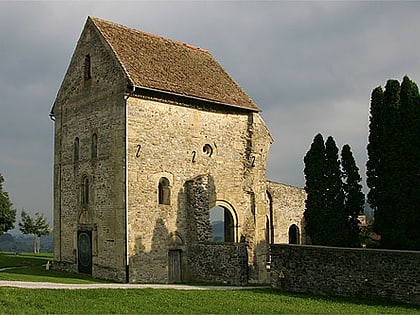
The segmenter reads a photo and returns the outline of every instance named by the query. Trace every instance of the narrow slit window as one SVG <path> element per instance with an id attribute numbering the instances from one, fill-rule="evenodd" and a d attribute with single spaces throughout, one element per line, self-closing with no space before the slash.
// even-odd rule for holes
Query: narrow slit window
<path id="1" fill-rule="evenodd" d="M 96 133 L 92 135 L 91 151 L 91 155 L 92 159 L 96 158 L 98 153 L 97 152 L 97 135 Z"/>
<path id="2" fill-rule="evenodd" d="M 82 180 L 82 204 L 83 206 L 87 206 L 89 203 L 89 180 L 87 176 L 84 176 Z"/>
<path id="3" fill-rule="evenodd" d="M 158 188 L 158 196 L 159 204 L 166 205 L 170 205 L 170 192 L 169 181 L 166 177 L 162 177 L 159 181 Z"/>
<path id="4" fill-rule="evenodd" d="M 85 80 L 88 80 L 92 78 L 91 67 L 91 58 L 89 54 L 85 56 L 84 71 L 84 76 Z"/>
<path id="5" fill-rule="evenodd" d="M 77 136 L 74 141 L 73 153 L 74 163 L 78 163 L 79 159 L 79 139 Z"/>

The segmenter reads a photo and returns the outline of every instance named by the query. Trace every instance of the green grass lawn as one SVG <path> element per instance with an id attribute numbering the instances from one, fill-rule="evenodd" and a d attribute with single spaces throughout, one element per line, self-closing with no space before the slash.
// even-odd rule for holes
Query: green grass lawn
<path id="1" fill-rule="evenodd" d="M 338 298 L 317 297 L 309 295 L 285 293 L 270 289 L 234 290 L 208 290 L 204 291 L 190 290 L 160 289 L 98 289 L 76 290 L 27 289 L 0 287 L 0 314 L 175 314 L 288 314 L 293 313 L 318 314 L 420 314 L 420 307 L 379 301 Z M 0 269 L 6 267 L 18 267 L 0 272 L 0 280 L 57 282 L 64 283 L 93 283 L 99 281 L 87 276 L 54 271 L 46 271 L 44 266 L 47 260 L 52 260 L 51 255 L 43 255 L 23 254 L 18 256 L 11 254 L 0 254 Z"/>
<path id="2" fill-rule="evenodd" d="M 19 281 L 42 282 L 69 283 L 80 284 L 87 283 L 110 282 L 108 281 L 103 281 L 95 279 L 90 276 L 81 274 L 74 274 L 53 270 L 46 270 L 45 265 L 48 261 L 52 262 L 53 258 L 52 254 L 39 254 L 35 256 L 33 253 L 23 253 L 16 255 L 13 253 L 0 253 L 0 269 L 12 267 L 12 268 L 0 272 L 0 281 Z"/>
<path id="3" fill-rule="evenodd" d="M 351 301 L 347 299 L 327 298 L 322 298 L 304 295 L 286 294 L 267 289 L 232 291 L 211 290 L 207 291 L 152 289 L 103 289 L 81 290 L 41 290 L 9 288 L 0 288 L 0 314 L 137 314 L 282 314 L 298 313 L 311 314 L 411 314 L 420 312 L 419 308 L 401 305 L 396 305 L 365 301 Z"/>

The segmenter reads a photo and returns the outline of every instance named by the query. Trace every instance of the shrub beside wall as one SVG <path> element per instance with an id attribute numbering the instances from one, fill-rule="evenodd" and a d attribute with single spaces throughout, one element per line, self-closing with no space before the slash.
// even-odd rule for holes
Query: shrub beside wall
<path id="1" fill-rule="evenodd" d="M 272 287 L 286 291 L 312 293 L 316 294 L 376 298 L 385 298 L 407 303 L 420 304 L 420 252 L 408 251 L 338 248 L 317 246 L 285 245 L 271 245 L 271 283 Z"/>

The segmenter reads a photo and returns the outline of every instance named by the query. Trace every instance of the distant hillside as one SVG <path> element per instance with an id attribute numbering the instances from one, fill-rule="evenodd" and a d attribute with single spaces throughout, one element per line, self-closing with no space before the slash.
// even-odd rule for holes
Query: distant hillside
<path id="1" fill-rule="evenodd" d="M 222 221 L 213 221 L 212 224 L 212 241 L 217 242 L 223 242 L 224 238 L 224 222 Z"/>
<path id="2" fill-rule="evenodd" d="M 33 236 L 31 235 L 17 234 L 13 235 L 8 233 L 6 233 L 0 236 L 0 251 L 5 252 L 33 252 Z M 53 243 L 53 233 L 48 234 L 50 235 L 45 236 L 41 236 L 40 243 L 40 252 L 47 253 L 52 253 L 54 248 Z"/>

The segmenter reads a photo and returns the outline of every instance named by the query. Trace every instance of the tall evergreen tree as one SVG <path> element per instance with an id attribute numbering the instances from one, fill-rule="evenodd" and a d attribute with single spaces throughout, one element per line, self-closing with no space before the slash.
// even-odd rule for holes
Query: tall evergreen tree
<path id="1" fill-rule="evenodd" d="M 401 84 L 400 99 L 400 124 L 401 132 L 399 168 L 400 180 L 400 198 L 399 203 L 401 215 L 404 219 L 402 229 L 403 233 L 403 243 L 407 249 L 420 249 L 420 190 L 420 114 L 420 97 L 417 85 L 405 76 Z"/>
<path id="2" fill-rule="evenodd" d="M 367 183 L 370 189 L 368 200 L 375 212 L 375 220 L 374 225 L 375 229 L 381 236 L 381 246 L 387 248 L 414 249 L 420 249 L 419 214 L 420 177 L 419 173 L 420 145 L 419 141 L 420 130 L 419 125 L 420 99 L 417 86 L 408 77 L 404 77 L 402 84 L 395 80 L 388 80 L 383 94 L 379 93 L 380 88 L 375 89 L 372 94 L 369 141 L 368 148 L 367 177 Z"/>
<path id="3" fill-rule="evenodd" d="M 324 245 L 337 246 L 347 246 L 348 234 L 347 216 L 344 210 L 344 194 L 342 180 L 342 176 L 339 157 L 338 154 L 338 149 L 334 140 L 333 137 L 329 136 L 326 141 L 325 146 L 325 177 L 326 182 L 325 201 L 325 211 L 327 216 L 327 220 L 326 222 L 329 228 L 329 238 L 327 238 Z"/>
<path id="4" fill-rule="evenodd" d="M 326 228 L 326 216 L 324 211 L 325 203 L 325 194 L 326 184 L 324 179 L 325 173 L 325 147 L 323 138 L 321 134 L 316 134 L 309 150 L 304 157 L 304 172 L 306 181 L 305 190 L 307 194 L 306 202 L 306 208 L 304 213 L 305 225 L 305 229 L 313 245 L 321 245 L 328 236 L 328 231 Z"/>
<path id="5" fill-rule="evenodd" d="M 341 153 L 341 158 L 343 177 L 343 186 L 345 198 L 344 203 L 344 210 L 348 219 L 348 226 L 349 230 L 348 243 L 350 247 L 358 247 L 359 245 L 360 221 L 358 220 L 358 216 L 363 213 L 365 198 L 362 190 L 362 186 L 360 183 L 362 179 L 359 173 L 359 169 L 356 165 L 350 146 L 347 144 L 343 146 Z"/>
<path id="6" fill-rule="evenodd" d="M 367 146 L 368 160 L 366 165 L 367 167 L 367 180 L 366 178 L 367 185 L 370 189 L 367 196 L 368 202 L 373 210 L 377 211 L 377 196 L 381 194 L 379 184 L 380 170 L 383 163 L 382 150 L 384 140 L 383 139 L 383 107 L 384 93 L 382 87 L 378 87 L 373 90 L 371 97 L 369 132 L 368 144 Z"/>
<path id="7" fill-rule="evenodd" d="M 17 210 L 13 209 L 12 204 L 6 191 L 3 191 L 3 185 L 4 179 L 2 175 L 0 173 L 0 236 L 4 233 L 11 229 L 13 229 L 16 218 L 16 211 Z"/>

